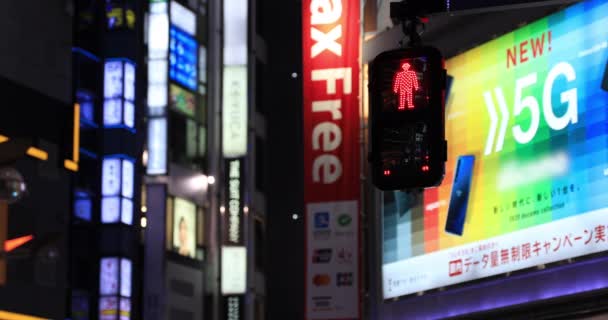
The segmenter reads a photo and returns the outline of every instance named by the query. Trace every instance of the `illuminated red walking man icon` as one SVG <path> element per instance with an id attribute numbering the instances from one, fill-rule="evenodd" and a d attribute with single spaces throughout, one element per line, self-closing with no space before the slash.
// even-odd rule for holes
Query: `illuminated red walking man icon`
<path id="1" fill-rule="evenodd" d="M 411 64 L 404 62 L 401 66 L 403 70 L 396 73 L 393 82 L 393 92 L 399 96 L 399 105 L 398 109 L 401 110 L 405 109 L 406 102 L 407 102 L 408 108 L 411 109 L 415 107 L 413 101 L 414 91 L 418 90 L 419 86 L 416 73 L 413 71 L 409 70 Z"/>

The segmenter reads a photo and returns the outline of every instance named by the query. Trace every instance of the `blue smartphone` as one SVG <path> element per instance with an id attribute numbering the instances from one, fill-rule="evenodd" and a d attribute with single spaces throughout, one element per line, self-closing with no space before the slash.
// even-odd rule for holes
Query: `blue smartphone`
<path id="1" fill-rule="evenodd" d="M 445 228 L 445 231 L 449 233 L 461 236 L 463 233 L 464 224 L 466 216 L 469 198 L 473 168 L 475 159 L 475 155 L 461 155 L 458 159 L 455 171 L 448 211 Z"/>
<path id="2" fill-rule="evenodd" d="M 608 91 L 608 62 L 607 60 L 606 64 L 601 87 L 603 90 Z"/>

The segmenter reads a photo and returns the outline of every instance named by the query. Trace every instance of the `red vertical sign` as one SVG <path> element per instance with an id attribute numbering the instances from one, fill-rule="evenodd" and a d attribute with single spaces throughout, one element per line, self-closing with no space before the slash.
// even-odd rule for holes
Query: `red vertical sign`
<path id="1" fill-rule="evenodd" d="M 304 159 L 304 169 L 307 236 L 306 261 L 306 319 L 356 319 L 360 318 L 359 283 L 359 200 L 360 196 L 359 91 L 360 2 L 345 0 L 303 0 L 303 9 Z"/>

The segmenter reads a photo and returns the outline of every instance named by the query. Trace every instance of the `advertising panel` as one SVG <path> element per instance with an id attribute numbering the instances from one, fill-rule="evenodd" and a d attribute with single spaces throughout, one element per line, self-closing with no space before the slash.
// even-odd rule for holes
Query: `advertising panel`
<path id="1" fill-rule="evenodd" d="M 184 113 L 190 116 L 195 116 L 195 95 L 192 93 L 174 84 L 170 84 L 170 103 L 171 107 Z"/>
<path id="2" fill-rule="evenodd" d="M 171 22 L 184 31 L 193 36 L 195 36 L 196 30 L 196 16 L 194 12 L 183 6 L 179 3 L 175 1 L 171 1 L 170 6 L 170 16 Z"/>
<path id="3" fill-rule="evenodd" d="M 244 180 L 244 168 L 243 161 L 240 157 L 239 159 L 231 159 L 225 160 L 226 176 L 225 192 L 227 200 L 223 221 L 223 243 L 227 245 L 238 246 L 245 244 L 244 236 L 243 215 L 243 200 L 245 183 Z"/>
<path id="4" fill-rule="evenodd" d="M 225 66 L 223 77 L 223 103 L 222 126 L 222 148 L 224 157 L 239 157 L 247 154 L 247 84 L 247 66 Z"/>
<path id="5" fill-rule="evenodd" d="M 238 295 L 246 293 L 246 283 L 247 257 L 246 248 L 243 246 L 222 246 L 222 269 L 221 290 L 223 295 Z"/>
<path id="6" fill-rule="evenodd" d="M 445 179 L 442 185 L 421 193 L 385 192 L 383 211 L 383 292 L 386 299 L 514 271 L 607 250 L 606 233 L 608 206 L 608 93 L 601 86 L 608 59 L 608 1 L 590 1 L 579 4 L 535 22 L 448 60 L 447 69 L 453 80 L 446 108 L 446 136 L 449 145 Z"/>
<path id="7" fill-rule="evenodd" d="M 192 90 L 196 90 L 197 86 L 197 73 L 198 63 L 197 65 L 198 47 L 196 41 L 194 38 L 178 28 L 171 26 L 169 31 L 170 35 L 169 50 L 169 75 L 170 79 L 174 80 L 180 84 Z"/>
<path id="8" fill-rule="evenodd" d="M 196 206 L 190 202 L 176 197 L 174 201 L 173 226 L 173 245 L 174 251 L 183 256 L 186 256 L 191 258 L 195 258 L 196 252 Z"/>
<path id="9" fill-rule="evenodd" d="M 168 136 L 167 127 L 167 119 L 163 116 L 158 118 L 150 118 L 148 121 L 148 136 L 147 138 L 148 154 L 146 172 L 149 175 L 159 175 L 166 174 L 168 169 L 167 158 L 167 134 Z"/>
<path id="10" fill-rule="evenodd" d="M 303 4 L 303 23 L 304 163 L 306 219 L 306 311 L 305 319 L 358 319 L 360 315 L 359 282 L 359 220 L 360 175 L 359 158 L 360 153 L 359 134 L 359 62 L 360 24 L 359 3 L 345 0 L 331 1 L 317 1 L 305 0 Z"/>
<path id="11" fill-rule="evenodd" d="M 245 188 L 244 173 L 244 162 L 242 158 L 225 160 L 225 194 L 226 198 L 225 211 L 223 214 L 223 226 L 222 231 L 223 235 L 221 255 L 221 288 L 223 299 L 225 319 L 234 320 L 243 319 L 244 301 L 244 294 L 246 293 L 247 275 L 247 250 L 245 245 L 244 232 L 244 192 Z"/>
<path id="12" fill-rule="evenodd" d="M 100 295 L 114 295 L 118 293 L 119 283 L 119 259 L 115 257 L 110 257 L 108 258 L 102 258 L 100 264 Z"/>
<path id="13" fill-rule="evenodd" d="M 119 312 L 118 308 L 119 298 L 117 297 L 99 297 L 99 320 L 116 320 L 117 316 Z"/>

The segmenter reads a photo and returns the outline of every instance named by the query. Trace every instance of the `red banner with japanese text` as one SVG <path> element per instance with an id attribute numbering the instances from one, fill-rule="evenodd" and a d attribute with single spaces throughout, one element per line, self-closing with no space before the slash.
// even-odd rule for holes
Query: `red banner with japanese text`
<path id="1" fill-rule="evenodd" d="M 360 234 L 359 229 L 360 167 L 359 121 L 360 71 L 360 1 L 336 0 L 303 0 L 303 21 L 304 159 L 306 239 L 306 319 L 360 319 Z"/>

